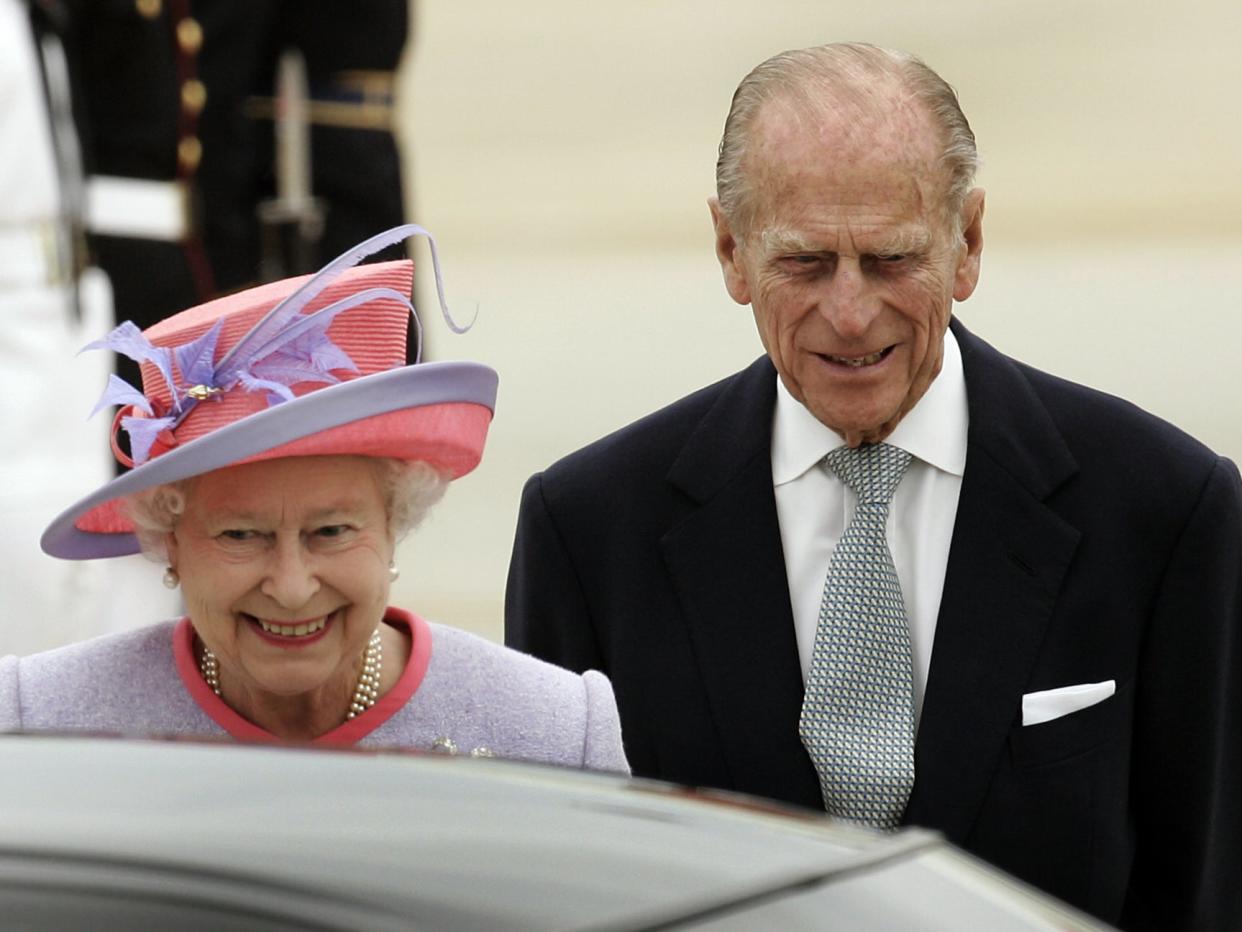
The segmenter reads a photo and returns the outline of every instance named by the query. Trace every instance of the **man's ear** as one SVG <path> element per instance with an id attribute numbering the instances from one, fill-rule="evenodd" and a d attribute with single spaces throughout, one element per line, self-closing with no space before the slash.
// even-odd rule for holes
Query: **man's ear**
<path id="1" fill-rule="evenodd" d="M 965 250 L 958 262 L 955 274 L 953 297 L 957 301 L 964 301 L 972 295 L 979 280 L 983 240 L 982 223 L 985 205 L 985 191 L 980 188 L 975 188 L 967 194 L 962 206 L 961 221 L 962 234 L 965 244 Z"/>
<path id="2" fill-rule="evenodd" d="M 726 289 L 734 301 L 744 306 L 751 303 L 750 287 L 745 275 L 741 257 L 741 245 L 735 237 L 721 208 L 717 197 L 713 195 L 707 200 L 714 230 L 715 244 L 715 252 L 722 269 Z"/>

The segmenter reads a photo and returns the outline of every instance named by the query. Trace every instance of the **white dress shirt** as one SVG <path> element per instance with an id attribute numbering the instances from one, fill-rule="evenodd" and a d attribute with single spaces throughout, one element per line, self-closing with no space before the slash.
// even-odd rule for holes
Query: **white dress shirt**
<path id="1" fill-rule="evenodd" d="M 911 634 L 916 723 L 920 717 L 966 457 L 969 414 L 960 351 L 952 332 L 946 332 L 942 370 L 922 398 L 885 441 L 912 453 L 912 460 L 891 504 L 887 535 L 902 590 Z M 778 376 L 771 454 L 775 497 L 802 673 L 805 681 L 811 658 L 825 579 L 831 555 L 853 514 L 857 498 L 833 472 L 819 465 L 825 454 L 845 443 L 841 437 L 818 420 L 789 394 Z"/>

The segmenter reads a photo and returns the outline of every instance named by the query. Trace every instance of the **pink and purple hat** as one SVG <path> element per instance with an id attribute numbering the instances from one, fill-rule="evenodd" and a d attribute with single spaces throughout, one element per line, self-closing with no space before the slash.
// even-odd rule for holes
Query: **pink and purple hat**
<path id="1" fill-rule="evenodd" d="M 425 461 L 455 479 L 472 470 L 480 460 L 495 403 L 498 378 L 492 368 L 462 361 L 406 364 L 406 333 L 412 302 L 413 264 L 407 260 L 356 266 L 361 259 L 410 236 L 428 237 L 441 307 L 451 329 L 462 333 L 447 311 L 434 241 L 423 228 L 410 224 L 381 233 L 339 257 L 315 275 L 269 283 L 185 310 L 143 331 L 127 322 L 87 348 L 111 348 L 141 362 L 143 392 L 113 376 L 96 409 L 120 404 L 113 426 L 113 450 L 131 469 L 65 510 L 44 532 L 40 545 L 49 555 L 67 559 L 95 559 L 137 553 L 140 547 L 122 502 L 126 495 L 228 466 L 280 457 L 348 454 Z M 116 445 L 117 428 L 127 432 L 132 460 Z"/>

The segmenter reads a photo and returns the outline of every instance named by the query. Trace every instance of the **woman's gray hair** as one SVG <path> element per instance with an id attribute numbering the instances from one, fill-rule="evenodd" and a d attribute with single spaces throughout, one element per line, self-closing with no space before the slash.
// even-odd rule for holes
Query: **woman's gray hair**
<path id="1" fill-rule="evenodd" d="M 816 107 L 827 95 L 864 107 L 878 98 L 871 89 L 886 79 L 897 81 L 914 102 L 922 106 L 942 133 L 943 150 L 939 161 L 949 176 L 945 207 L 956 222 L 965 198 L 972 187 L 978 164 L 975 138 L 953 88 L 916 56 L 863 43 L 839 43 L 783 52 L 758 65 L 742 81 L 735 91 L 719 148 L 716 174 L 717 194 L 722 212 L 736 235 L 746 235 L 753 220 L 754 206 L 744 164 L 751 128 L 763 105 L 776 97 Z"/>
<path id="2" fill-rule="evenodd" d="M 126 496 L 125 508 L 134 527 L 134 531 L 144 557 L 155 562 L 166 562 L 168 558 L 166 536 L 173 530 L 179 517 L 184 513 L 186 501 L 186 489 L 191 480 L 181 481 L 157 486 Z"/>
<path id="3" fill-rule="evenodd" d="M 393 458 L 368 458 L 369 462 L 375 470 L 387 511 L 389 531 L 395 541 L 401 540 L 420 525 L 432 507 L 444 496 L 452 476 L 423 461 L 410 462 Z"/>
<path id="4" fill-rule="evenodd" d="M 451 477 L 422 461 L 409 462 L 392 458 L 363 457 L 374 471 L 385 505 L 389 531 L 395 541 L 399 541 L 416 528 L 445 493 Z M 126 498 L 126 506 L 144 556 L 156 562 L 167 562 L 166 537 L 174 528 L 185 507 L 194 482 L 192 478 L 143 490 Z"/>

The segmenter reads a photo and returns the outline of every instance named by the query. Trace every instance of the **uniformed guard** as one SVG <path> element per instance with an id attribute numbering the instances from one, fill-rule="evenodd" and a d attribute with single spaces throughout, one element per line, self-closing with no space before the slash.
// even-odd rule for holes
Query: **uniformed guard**
<path id="1" fill-rule="evenodd" d="M 261 280 L 311 270 L 371 233 L 401 223 L 404 214 L 399 153 L 393 131 L 393 79 L 409 32 L 407 0 L 361 0 L 348 4 L 326 0 L 111 0 L 70 0 L 66 45 L 80 96 L 80 130 L 87 167 L 86 218 L 90 248 L 112 280 L 117 316 L 145 327 L 175 311 Z M 291 48 L 304 61 L 309 151 L 285 160 L 286 165 L 309 163 L 307 194 L 322 213 L 322 223 L 299 226 L 309 239 L 288 253 L 304 268 L 292 267 L 288 257 L 264 264 L 258 204 L 278 198 L 274 129 L 282 117 L 274 89 L 278 61 Z"/>

